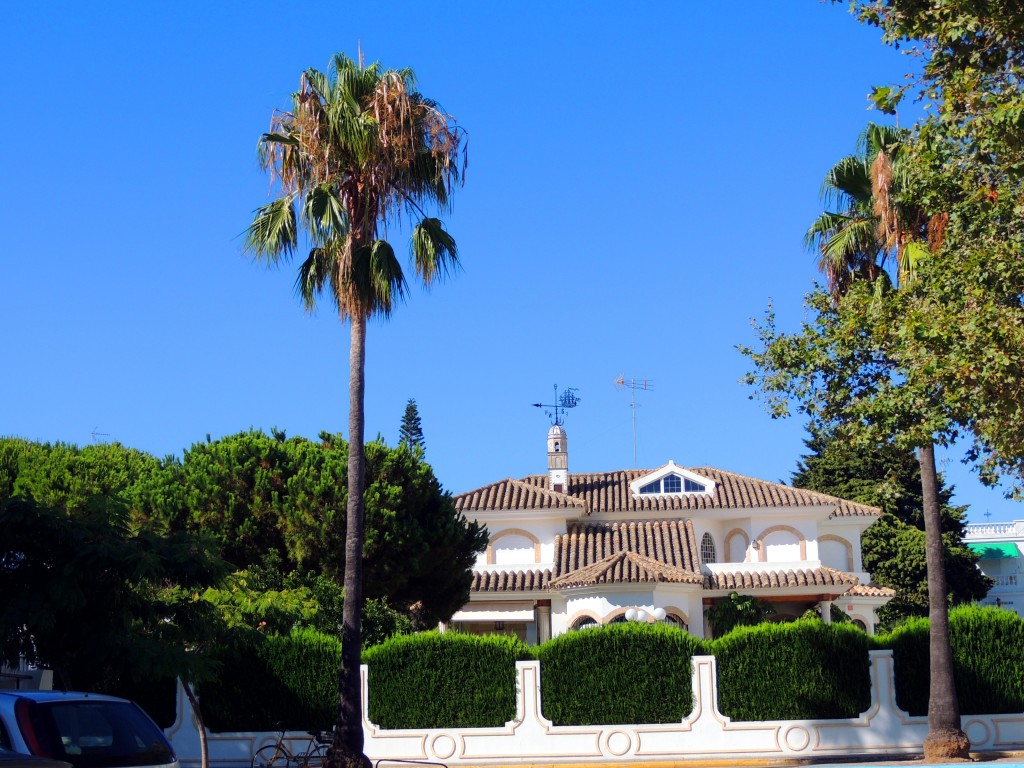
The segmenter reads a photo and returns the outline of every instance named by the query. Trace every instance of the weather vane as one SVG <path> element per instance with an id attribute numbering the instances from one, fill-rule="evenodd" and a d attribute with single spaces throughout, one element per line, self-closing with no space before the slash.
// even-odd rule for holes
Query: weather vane
<path id="1" fill-rule="evenodd" d="M 557 384 L 554 385 L 555 398 L 555 403 L 551 404 L 533 403 L 534 407 L 549 409 L 554 411 L 546 410 L 545 413 L 552 421 L 552 425 L 561 425 L 564 421 L 564 411 L 575 407 L 579 404 L 580 400 L 575 393 L 579 390 L 576 388 L 566 388 L 559 396 Z"/>

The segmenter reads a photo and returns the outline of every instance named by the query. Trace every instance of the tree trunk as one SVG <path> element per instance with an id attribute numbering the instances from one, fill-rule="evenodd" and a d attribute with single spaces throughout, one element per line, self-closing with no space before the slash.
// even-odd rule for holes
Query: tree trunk
<path id="1" fill-rule="evenodd" d="M 183 689 L 193 711 L 199 735 L 201 755 L 201 768 L 208 768 L 209 764 L 208 739 L 204 721 L 201 711 L 199 702 L 191 686 L 187 680 L 182 679 L 182 683 Z"/>
<path id="2" fill-rule="evenodd" d="M 929 731 L 924 743 L 924 759 L 928 762 L 940 762 L 950 759 L 965 759 L 969 757 L 970 742 L 961 727 L 961 719 L 953 671 L 953 664 L 949 633 L 947 589 L 943 558 L 937 477 L 933 444 L 919 448 L 918 454 L 921 476 L 926 543 L 926 555 L 930 624 L 929 645 L 930 667 L 930 682 L 928 711 Z"/>
<path id="3" fill-rule="evenodd" d="M 362 555 L 364 536 L 364 413 L 366 314 L 357 307 L 351 307 L 351 313 L 349 416 L 348 492 L 347 502 L 341 664 L 339 672 L 339 705 L 331 749 L 326 764 L 331 768 L 369 768 L 370 762 L 363 752 L 364 742 L 360 678 L 361 648 L 361 612 L 363 601 Z"/>

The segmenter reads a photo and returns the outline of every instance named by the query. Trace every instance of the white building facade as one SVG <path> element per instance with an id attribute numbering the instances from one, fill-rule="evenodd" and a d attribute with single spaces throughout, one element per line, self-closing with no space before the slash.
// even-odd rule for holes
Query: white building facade
<path id="1" fill-rule="evenodd" d="M 666 621 L 683 627 L 700 638 L 710 635 L 704 610 L 733 591 L 769 602 L 782 621 L 816 608 L 828 621 L 833 603 L 870 632 L 877 623 L 876 609 L 890 600 L 894 592 L 872 585 L 861 561 L 860 535 L 880 515 L 880 509 L 708 467 L 682 467 L 671 461 L 655 469 L 572 475 L 568 466 L 568 435 L 558 423 L 547 435 L 548 474 L 499 481 L 455 497 L 458 511 L 488 527 L 491 542 L 474 567 L 470 602 L 452 618 L 452 628 L 473 633 L 510 633 L 533 645 L 570 630 L 623 620 Z"/>
<path id="2" fill-rule="evenodd" d="M 1015 611 L 1019 615 L 1024 616 L 1024 520 L 1016 520 L 1011 522 L 972 524 L 965 525 L 964 543 L 980 555 L 979 566 L 985 575 L 993 579 L 995 583 L 989 593 L 982 601 L 982 605 L 991 605 Z"/>

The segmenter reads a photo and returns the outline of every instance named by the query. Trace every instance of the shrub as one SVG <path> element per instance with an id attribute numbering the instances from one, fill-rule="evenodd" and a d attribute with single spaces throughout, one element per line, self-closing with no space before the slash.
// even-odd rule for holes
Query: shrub
<path id="1" fill-rule="evenodd" d="M 680 722 L 691 713 L 693 706 L 691 656 L 704 652 L 701 641 L 678 627 L 628 623 L 589 628 L 559 636 L 541 646 L 537 653 L 541 662 L 542 706 L 544 715 L 558 725 L 577 725 Z"/>
<path id="2" fill-rule="evenodd" d="M 721 713 L 735 720 L 768 720 L 838 718 L 855 717 L 870 706 L 870 667 L 868 653 L 870 641 L 867 635 L 851 625 L 830 625 L 816 619 L 782 624 L 762 624 L 752 627 L 739 627 L 731 633 L 709 643 L 711 653 L 717 657 L 719 701 Z"/>
<path id="3" fill-rule="evenodd" d="M 1024 711 L 1024 673 L 1019 660 L 1024 657 L 1024 621 L 1011 611 L 973 606 L 962 606 L 950 610 L 950 638 L 958 699 L 962 715 L 1016 713 Z M 889 635 L 879 639 L 880 644 L 893 650 L 896 696 L 897 704 L 911 715 L 927 715 L 930 675 L 929 664 L 929 620 L 921 618 L 904 623 Z"/>
<path id="4" fill-rule="evenodd" d="M 455 633 L 428 632 L 409 636 L 397 636 L 364 652 L 363 661 L 369 666 L 369 719 L 383 728 L 458 728 L 500 726 L 514 718 L 516 713 L 516 661 L 533 658 L 530 648 L 516 638 L 496 635 L 478 636 Z"/>
<path id="5" fill-rule="evenodd" d="M 265 635 L 255 632 L 240 633 L 212 653 L 221 665 L 217 681 L 203 684 L 200 694 L 204 718 L 209 729 L 214 732 L 275 730 L 280 727 L 298 730 L 327 729 L 335 720 L 338 691 L 337 685 L 341 645 L 335 637 L 308 630 L 295 630 L 289 635 Z"/>

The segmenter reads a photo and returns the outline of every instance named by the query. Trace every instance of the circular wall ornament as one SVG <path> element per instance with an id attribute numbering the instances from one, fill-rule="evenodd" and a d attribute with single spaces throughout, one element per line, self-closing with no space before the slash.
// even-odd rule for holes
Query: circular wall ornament
<path id="1" fill-rule="evenodd" d="M 607 738 L 607 751 L 615 756 L 620 757 L 629 752 L 632 746 L 632 740 L 629 734 L 623 731 L 612 731 Z"/>
<path id="2" fill-rule="evenodd" d="M 456 747 L 456 742 L 452 737 L 446 734 L 439 734 L 431 740 L 431 749 L 436 757 L 440 759 L 448 759 L 455 753 Z"/>
<path id="3" fill-rule="evenodd" d="M 979 720 L 972 720 L 967 723 L 964 730 L 971 743 L 972 747 L 986 744 L 991 739 L 991 733 L 987 724 Z"/>
<path id="4" fill-rule="evenodd" d="M 787 729 L 783 738 L 786 745 L 789 749 L 796 751 L 801 751 L 807 748 L 810 742 L 810 734 L 804 727 L 795 725 Z"/>

